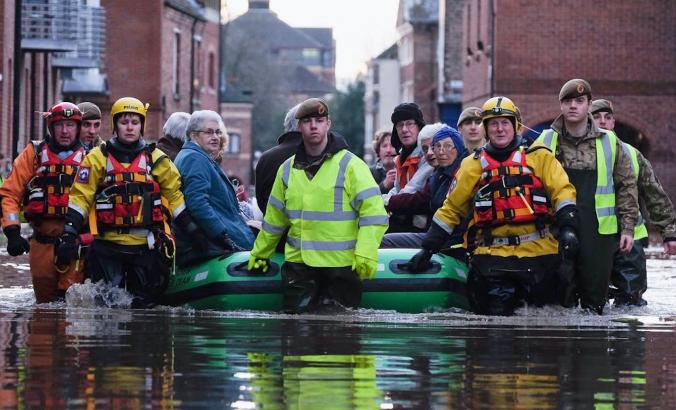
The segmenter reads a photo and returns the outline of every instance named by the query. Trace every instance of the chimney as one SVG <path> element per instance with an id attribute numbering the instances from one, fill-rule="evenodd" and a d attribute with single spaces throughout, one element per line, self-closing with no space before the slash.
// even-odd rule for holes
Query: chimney
<path id="1" fill-rule="evenodd" d="M 249 0 L 249 8 L 250 10 L 255 9 L 269 9 L 269 0 Z"/>

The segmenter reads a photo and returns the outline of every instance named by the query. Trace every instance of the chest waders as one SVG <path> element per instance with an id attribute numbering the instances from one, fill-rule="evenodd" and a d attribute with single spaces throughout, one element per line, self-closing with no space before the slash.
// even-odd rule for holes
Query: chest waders
<path id="1" fill-rule="evenodd" d="M 575 186 L 577 193 L 578 223 L 580 246 L 579 253 L 574 261 L 567 261 L 562 267 L 565 276 L 565 270 L 568 269 L 568 275 L 573 272 L 576 291 L 582 307 L 591 309 L 601 314 L 607 299 L 608 289 L 613 262 L 613 256 L 619 245 L 618 235 L 603 235 L 599 233 L 599 228 L 595 205 L 595 194 L 597 183 L 597 170 L 585 170 L 565 169 L 571 182 Z"/>

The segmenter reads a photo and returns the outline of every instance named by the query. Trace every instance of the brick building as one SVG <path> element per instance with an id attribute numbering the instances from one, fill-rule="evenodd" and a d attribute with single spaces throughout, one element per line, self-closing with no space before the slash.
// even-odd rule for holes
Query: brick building
<path id="1" fill-rule="evenodd" d="M 132 0 L 102 0 L 101 4 L 106 9 L 108 26 L 107 31 L 105 66 L 110 93 L 108 100 L 100 103 L 102 110 L 108 113 L 113 101 L 124 96 L 133 96 L 150 105 L 146 126 L 146 136 L 152 140 L 158 138 L 165 120 L 174 112 L 181 111 L 190 112 L 201 109 L 219 111 L 218 98 L 219 24 L 220 2 L 216 0 L 198 2 L 194 0 L 149 0 L 140 2 Z M 102 135 L 111 135 L 110 121 L 104 121 Z"/>
<path id="2" fill-rule="evenodd" d="M 665 0 L 647 2 L 604 0 L 595 1 L 592 8 L 587 1 L 573 0 L 568 2 L 525 0 L 518 2 L 495 2 L 487 0 L 468 0 L 465 5 L 464 42 L 467 48 L 464 76 L 464 105 L 479 105 L 490 96 L 502 94 L 512 97 L 523 112 L 525 124 L 538 131 L 547 126 L 559 113 L 558 91 L 565 81 L 572 78 L 584 78 L 591 82 L 594 98 L 607 98 L 613 101 L 619 136 L 639 148 L 652 163 L 664 187 L 669 191 L 672 201 L 676 202 L 676 169 L 672 161 L 676 151 L 671 141 L 676 129 L 671 117 L 676 103 L 676 51 L 673 46 L 676 42 L 676 2 Z M 528 22 L 527 28 L 514 22 Z"/>
<path id="3" fill-rule="evenodd" d="M 397 30 L 399 34 L 398 47 L 398 54 L 400 69 L 400 79 L 401 83 L 400 94 L 401 101 L 412 101 L 419 104 L 426 120 L 429 121 L 438 118 L 437 93 L 437 53 L 438 19 L 438 0 L 400 0 L 397 21 Z"/>

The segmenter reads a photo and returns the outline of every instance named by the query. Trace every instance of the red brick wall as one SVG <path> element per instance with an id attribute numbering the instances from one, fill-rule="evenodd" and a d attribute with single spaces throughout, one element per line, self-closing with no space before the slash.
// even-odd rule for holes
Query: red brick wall
<path id="1" fill-rule="evenodd" d="M 200 57 L 201 65 L 198 75 L 198 83 L 200 103 L 201 109 L 207 109 L 219 112 L 218 99 L 219 58 L 219 25 L 214 22 L 208 22 L 203 24 L 201 49 Z M 209 57 L 210 53 L 213 57 L 213 84 L 209 85 Z"/>
<path id="2" fill-rule="evenodd" d="M 240 135 L 240 150 L 239 154 L 234 155 L 224 155 L 223 160 L 223 168 L 230 174 L 238 175 L 248 186 L 252 182 L 251 169 L 251 154 L 252 150 L 251 135 L 251 119 L 252 105 L 247 103 L 221 103 L 221 115 L 229 133 L 236 133 Z"/>
<path id="3" fill-rule="evenodd" d="M 495 87 L 495 93 L 512 97 L 523 112 L 526 124 L 533 125 L 550 119 L 559 114 L 558 91 L 566 80 L 578 77 L 590 81 L 595 98 L 603 97 L 611 99 L 615 106 L 617 119 L 639 130 L 648 141 L 644 152 L 651 161 L 662 183 L 676 203 L 676 168 L 670 160 L 676 155 L 673 140 L 676 130 L 672 117 L 676 100 L 676 55 L 672 44 L 676 43 L 676 2 L 668 0 L 641 2 L 626 0 L 597 0 L 591 5 L 585 0 L 554 1 L 522 0 L 517 2 L 496 1 Z M 490 61 L 489 56 L 482 55 L 477 60 L 475 55 L 465 67 L 464 104 L 482 104 L 490 95 L 490 82 L 487 74 Z M 483 2 L 483 17 L 479 19 L 475 11 L 464 36 L 470 35 L 470 45 L 475 43 L 476 32 L 485 33 L 486 44 L 490 45 L 490 16 L 487 0 L 470 0 L 469 5 L 477 9 L 479 1 Z"/>
<path id="4" fill-rule="evenodd" d="M 161 92 L 162 79 L 161 38 L 162 34 L 163 0 L 138 1 L 134 0 L 102 0 L 101 4 L 106 10 L 106 50 L 104 70 L 108 77 L 108 82 L 111 95 L 109 104 L 101 106 L 105 119 L 102 125 L 102 135 L 111 136 L 109 112 L 112 103 L 120 97 L 133 96 L 150 105 L 146 126 L 146 134 L 156 139 L 163 126 Z"/>
<path id="5" fill-rule="evenodd" d="M 438 30 L 436 25 L 414 25 L 414 84 L 414 101 L 419 104 L 423 113 L 426 122 L 433 122 L 438 120 L 437 97 L 437 76 L 436 78 L 437 66 L 436 60 L 437 34 Z"/>
<path id="6" fill-rule="evenodd" d="M 161 75 L 161 95 L 165 102 L 164 111 L 161 118 L 162 124 L 173 113 L 179 111 L 190 112 L 191 47 L 193 34 L 192 32 L 193 18 L 170 8 L 165 7 L 162 25 L 162 55 L 159 75 Z M 173 66 L 172 62 L 175 44 L 176 31 L 180 31 L 180 42 L 179 83 L 179 93 L 175 94 L 174 85 Z M 203 25 L 199 22 L 196 28 L 196 34 L 201 33 L 197 29 Z"/>

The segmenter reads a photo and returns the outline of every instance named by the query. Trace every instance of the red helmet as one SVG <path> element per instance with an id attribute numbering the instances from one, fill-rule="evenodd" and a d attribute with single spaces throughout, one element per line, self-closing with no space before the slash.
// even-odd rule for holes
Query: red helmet
<path id="1" fill-rule="evenodd" d="M 50 135 L 54 136 L 53 126 L 56 122 L 64 120 L 71 120 L 76 122 L 79 130 L 82 119 L 82 114 L 79 108 L 75 104 L 68 102 L 61 102 L 50 108 L 47 117 L 47 123 Z"/>

